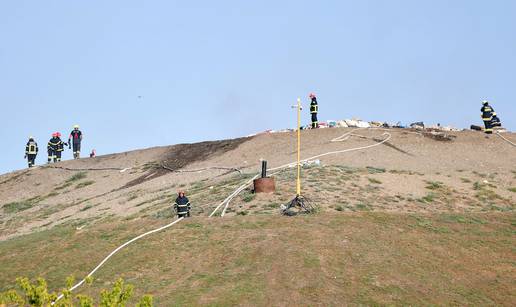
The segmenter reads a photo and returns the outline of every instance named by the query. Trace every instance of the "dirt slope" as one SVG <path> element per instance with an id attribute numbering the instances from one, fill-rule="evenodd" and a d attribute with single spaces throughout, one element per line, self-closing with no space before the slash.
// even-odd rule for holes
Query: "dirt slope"
<path id="1" fill-rule="evenodd" d="M 234 173 L 230 174 L 223 170 L 211 170 L 189 173 L 175 173 L 162 168 L 163 163 L 173 169 L 200 169 L 213 166 L 237 167 L 250 174 L 258 170 L 260 158 L 267 159 L 270 167 L 292 162 L 294 155 L 295 133 L 277 133 L 227 141 L 209 142 L 154 148 L 60 163 L 0 176 L 0 239 L 52 227 L 61 223 L 88 224 L 110 216 L 128 217 L 139 213 L 148 214 L 165 209 L 178 189 L 190 189 L 199 214 L 207 214 L 209 210 L 231 192 L 231 188 L 243 180 Z M 429 182 L 438 182 L 433 193 L 450 207 L 451 198 L 460 198 L 448 210 L 464 208 L 490 211 L 493 207 L 510 210 L 514 208 L 514 193 L 509 190 L 516 185 L 514 178 L 516 169 L 516 149 L 494 135 L 487 139 L 479 132 L 457 132 L 452 142 L 437 141 L 409 130 L 358 130 L 345 142 L 329 142 L 334 138 L 352 130 L 350 129 L 320 129 L 302 132 L 302 158 L 326 152 L 371 145 L 391 134 L 391 139 L 386 144 L 370 149 L 323 157 L 321 170 L 327 178 L 315 174 L 311 181 L 303 184 L 311 196 L 323 200 L 322 207 L 353 206 L 345 199 L 354 199 L 358 202 L 372 202 L 371 196 L 378 197 L 392 204 L 391 198 L 398 199 L 396 206 L 369 206 L 371 210 L 406 211 L 436 209 L 417 205 L 416 200 L 427 196 Z M 287 172 L 279 175 L 278 193 L 262 201 L 276 203 L 289 200 L 292 180 Z M 476 201 L 485 196 L 493 200 L 490 205 L 482 206 Z M 356 168 L 350 171 L 327 168 L 331 166 Z M 367 167 L 383 170 L 372 175 Z M 516 139 L 515 134 L 505 134 L 508 139 Z M 323 193 L 319 193 L 323 186 L 328 186 Z M 259 207 L 260 202 L 248 205 Z M 353 173 L 343 177 L 342 172 Z M 208 187 L 215 188 L 215 194 Z"/>

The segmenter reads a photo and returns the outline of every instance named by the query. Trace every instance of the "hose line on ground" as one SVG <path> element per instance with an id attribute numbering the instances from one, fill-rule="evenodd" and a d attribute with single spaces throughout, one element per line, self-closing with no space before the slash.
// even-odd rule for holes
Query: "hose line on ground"
<path id="1" fill-rule="evenodd" d="M 496 136 L 497 135 L 505 141 L 511 145 L 515 147 L 516 147 L 516 144 L 512 142 L 500 134 L 500 132 L 496 132 Z"/>
<path id="2" fill-rule="evenodd" d="M 86 280 L 88 278 L 92 276 L 105 262 L 120 250 L 126 246 L 146 236 L 160 231 L 170 227 L 184 219 L 183 217 L 182 217 L 166 225 L 142 234 L 126 242 L 118 247 L 114 250 L 97 265 L 88 275 L 79 282 L 69 289 L 69 291 L 72 291 L 83 284 Z M 61 299 L 65 295 L 61 294 L 55 299 L 57 300 L 51 304 L 53 305 L 57 301 Z"/>
<path id="3" fill-rule="evenodd" d="M 369 149 L 383 144 L 391 139 L 391 134 L 385 131 L 382 135 L 387 137 L 381 141 L 371 145 L 353 148 L 343 150 L 333 151 L 317 155 L 301 160 L 300 163 L 326 156 L 336 154 L 344 153 L 354 151 Z M 221 213 L 221 217 L 224 216 L 231 200 L 235 197 L 248 186 L 257 178 L 259 177 L 259 173 L 239 187 L 223 201 L 215 208 L 209 216 L 212 217 L 224 204 L 224 207 Z M 331 140 L 331 142 L 338 142 L 347 140 L 355 131 L 369 128 L 358 128 L 350 131 L 338 137 Z M 277 167 L 268 169 L 268 171 L 273 171 L 280 170 L 291 167 L 295 166 L 298 162 L 294 162 L 286 164 Z"/>
<path id="4" fill-rule="evenodd" d="M 98 264 L 86 277 L 69 289 L 69 291 L 72 291 L 79 287 L 101 267 L 115 254 L 126 246 L 146 236 L 160 231 L 170 227 L 183 220 L 184 218 L 182 217 L 166 225 L 144 233 L 124 243 L 115 249 Z M 385 139 L 375 144 L 354 148 L 329 152 L 317 155 L 301 160 L 301 163 L 318 158 L 329 155 L 361 150 L 372 148 L 380 145 L 386 142 L 391 138 L 391 134 L 385 131 L 382 135 L 386 136 Z M 217 206 L 209 216 L 211 217 L 224 205 L 221 215 L 222 218 L 225 214 L 231 200 L 235 197 L 249 185 L 253 182 L 253 180 L 259 177 L 259 173 L 240 186 Z M 275 171 L 274 175 L 282 170 L 296 165 L 298 162 L 294 162 L 286 164 L 267 170 L 272 172 Z M 364 128 L 358 128 L 346 133 L 339 137 L 332 139 L 331 142 L 345 141 L 354 131 Z M 52 304 L 63 298 L 64 294 L 60 294 Z M 233 169 L 231 170 L 241 171 L 237 169 Z M 221 169 L 221 167 L 212 167 Z"/>

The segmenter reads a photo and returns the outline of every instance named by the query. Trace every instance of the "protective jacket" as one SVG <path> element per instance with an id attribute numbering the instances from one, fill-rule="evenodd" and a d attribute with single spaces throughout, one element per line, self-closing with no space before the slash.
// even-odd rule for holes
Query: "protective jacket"
<path id="1" fill-rule="evenodd" d="M 82 132 L 79 130 L 75 130 L 74 128 L 70 134 L 68 142 L 70 143 L 70 140 L 73 144 L 77 144 L 81 142 L 82 140 Z"/>
<path id="2" fill-rule="evenodd" d="M 26 145 L 25 154 L 30 155 L 36 155 L 38 152 L 38 146 L 36 142 L 34 141 L 28 141 Z"/>
<path id="3" fill-rule="evenodd" d="M 190 207 L 190 203 L 187 197 L 186 196 L 180 197 L 178 196 L 176 199 L 174 206 L 174 207 L 176 210 L 179 217 L 184 217 L 188 215 L 189 216 Z"/>
<path id="4" fill-rule="evenodd" d="M 481 115 L 483 121 L 489 121 L 491 120 L 493 115 L 496 115 L 493 108 L 488 104 L 482 106 L 481 110 L 480 110 L 482 114 Z"/>
<path id="5" fill-rule="evenodd" d="M 57 138 L 58 142 L 57 143 L 57 147 L 56 151 L 62 151 L 64 150 L 64 146 L 65 144 L 58 136 Z"/>
<path id="6" fill-rule="evenodd" d="M 47 145 L 47 148 L 48 150 L 57 151 L 59 146 L 60 142 L 62 143 L 62 141 L 57 137 L 52 137 L 49 141 Z"/>
<path id="7" fill-rule="evenodd" d="M 311 114 L 315 113 L 318 113 L 318 105 L 317 101 L 315 97 L 313 97 L 310 105 L 310 112 Z"/>

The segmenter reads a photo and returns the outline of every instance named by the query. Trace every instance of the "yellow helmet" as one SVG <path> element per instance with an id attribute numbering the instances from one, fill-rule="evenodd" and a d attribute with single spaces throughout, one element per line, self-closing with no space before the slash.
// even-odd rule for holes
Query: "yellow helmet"
<path id="1" fill-rule="evenodd" d="M 72 127 L 75 129 L 79 129 L 80 128 L 79 125 L 77 125 L 77 124 Z"/>

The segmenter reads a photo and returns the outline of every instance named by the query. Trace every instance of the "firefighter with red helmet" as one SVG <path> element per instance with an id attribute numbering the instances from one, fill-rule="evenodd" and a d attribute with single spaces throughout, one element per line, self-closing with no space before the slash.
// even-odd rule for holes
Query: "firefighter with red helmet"
<path id="1" fill-rule="evenodd" d="M 61 139 L 61 134 L 62 133 L 58 132 L 56 134 L 58 140 L 58 144 L 56 152 L 56 162 L 60 162 L 61 161 L 62 153 L 64 150 L 65 144 L 67 147 L 68 143 L 63 142 Z"/>
<path id="2" fill-rule="evenodd" d="M 55 158 L 58 144 L 57 133 L 52 133 L 52 137 L 49 141 L 47 145 L 48 158 L 47 163 L 50 163 L 55 161 Z"/>
<path id="3" fill-rule="evenodd" d="M 185 195 L 185 192 L 181 190 L 181 191 L 178 192 L 178 196 L 175 201 L 174 206 L 175 211 L 177 212 L 178 218 L 186 217 L 190 217 L 190 210 L 191 208 L 189 200 Z"/>
<path id="4" fill-rule="evenodd" d="M 309 97 L 311 100 L 310 106 L 311 120 L 311 128 L 319 128 L 317 116 L 318 110 L 318 104 L 316 96 L 314 93 L 311 93 L 310 92 Z"/>
<path id="5" fill-rule="evenodd" d="M 56 132 L 52 134 L 52 137 L 49 141 L 47 145 L 48 155 L 48 163 L 53 162 L 59 162 L 61 161 L 62 153 L 64 150 L 64 145 L 68 145 L 62 141 L 60 137 L 61 137 L 61 133 L 57 132 Z"/>

